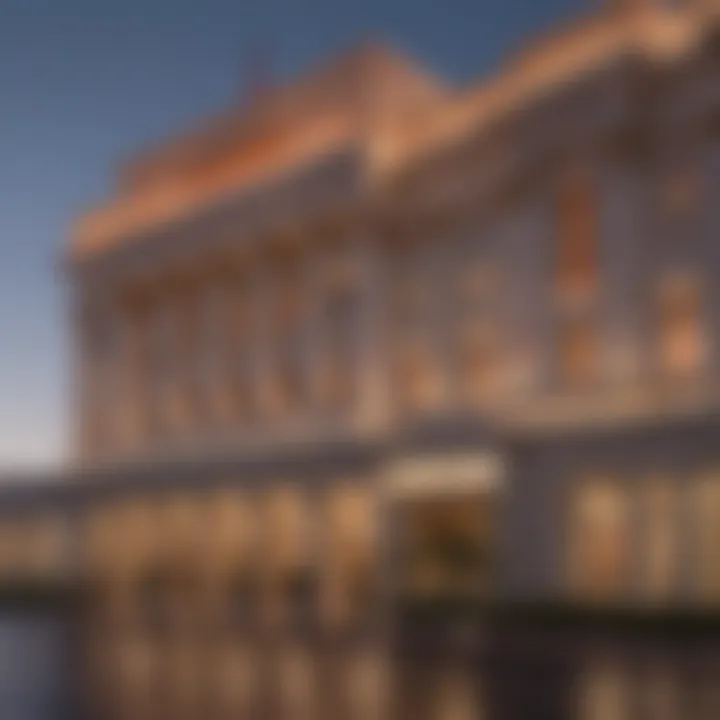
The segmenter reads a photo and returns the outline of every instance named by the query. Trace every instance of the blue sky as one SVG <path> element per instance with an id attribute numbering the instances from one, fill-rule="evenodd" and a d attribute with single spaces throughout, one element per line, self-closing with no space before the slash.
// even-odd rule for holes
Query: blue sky
<path id="1" fill-rule="evenodd" d="M 488 73 L 505 52 L 519 45 L 523 38 L 548 29 L 594 5 L 593 0 L 255 0 L 0 0 L 0 303 L 0 467 L 52 463 L 67 456 L 69 436 L 69 351 L 65 288 L 60 261 L 72 218 L 86 205 L 104 196 L 111 187 L 113 169 L 122 157 L 233 102 L 242 91 L 246 75 L 243 68 L 257 47 L 262 47 L 275 76 L 283 80 L 359 41 L 372 37 L 393 43 L 455 82 L 462 83 Z"/>

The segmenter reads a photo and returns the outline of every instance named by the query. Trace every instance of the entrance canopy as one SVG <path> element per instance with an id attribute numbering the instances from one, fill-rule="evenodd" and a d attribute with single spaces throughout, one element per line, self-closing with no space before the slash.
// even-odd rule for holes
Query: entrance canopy
<path id="1" fill-rule="evenodd" d="M 480 494 L 491 493 L 501 488 L 504 480 L 505 470 L 503 459 L 499 454 L 491 451 L 484 451 L 475 453 L 447 453 L 439 454 L 421 453 L 396 459 L 390 462 L 386 470 L 386 489 L 390 496 L 400 498 L 415 498 Z"/>

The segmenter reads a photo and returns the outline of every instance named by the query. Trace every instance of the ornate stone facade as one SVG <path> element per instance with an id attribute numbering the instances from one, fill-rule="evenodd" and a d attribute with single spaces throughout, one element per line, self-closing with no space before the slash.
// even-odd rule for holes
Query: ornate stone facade
<path id="1" fill-rule="evenodd" d="M 480 86 L 457 92 L 383 48 L 367 48 L 132 162 L 122 170 L 116 198 L 79 220 L 69 254 L 77 354 L 77 462 L 63 487 L 7 491 L 0 537 L 0 573 L 8 579 L 34 568 L 36 580 L 58 573 L 85 587 L 92 698 L 103 718 L 111 707 L 118 718 L 273 717 L 381 718 L 389 710 L 388 646 L 398 622 L 399 597 L 535 600 L 645 607 L 718 607 L 720 586 L 713 559 L 720 548 L 720 454 L 717 449 L 720 345 L 718 226 L 720 222 L 720 28 L 714 3 L 617 3 L 617 5 L 532 47 Z M 475 717 L 483 700 L 462 666 L 447 664 L 427 687 L 429 702 L 394 711 L 396 717 Z M 593 676 L 586 692 L 612 704 L 617 678 L 613 666 Z"/>

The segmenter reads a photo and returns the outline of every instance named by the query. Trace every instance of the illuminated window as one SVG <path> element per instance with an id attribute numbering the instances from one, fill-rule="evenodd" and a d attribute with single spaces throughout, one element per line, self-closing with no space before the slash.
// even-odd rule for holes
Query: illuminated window
<path id="1" fill-rule="evenodd" d="M 355 617 L 370 607 L 372 600 L 375 565 L 375 533 L 373 497 L 367 490 L 345 487 L 332 492 L 328 499 L 327 512 L 328 541 L 325 555 L 324 576 L 324 609 L 329 620 L 340 624 Z"/>
<path id="2" fill-rule="evenodd" d="M 678 499 L 675 487 L 669 480 L 651 479 L 641 489 L 641 511 L 645 530 L 642 551 L 641 574 L 643 596 L 650 601 L 666 600 L 671 593 L 676 576 L 678 513 Z"/>
<path id="3" fill-rule="evenodd" d="M 436 367 L 431 326 L 433 296 L 417 250 L 409 246 L 398 249 L 393 259 L 391 273 L 390 323 L 392 342 L 393 390 L 402 409 L 412 412 L 425 410 L 433 406 L 439 398 L 440 380 Z"/>
<path id="4" fill-rule="evenodd" d="M 599 220 L 595 188 L 585 172 L 570 172 L 564 180 L 559 191 L 557 210 L 557 283 L 562 292 L 585 292 L 594 289 L 597 283 L 598 267 L 597 246 L 599 231 Z"/>
<path id="5" fill-rule="evenodd" d="M 596 381 L 599 376 L 599 346 L 598 331 L 593 315 L 584 314 L 580 317 L 572 317 L 561 322 L 559 342 L 559 356 L 560 372 L 563 383 L 572 387 L 584 387 Z"/>
<path id="6" fill-rule="evenodd" d="M 288 647 L 283 650 L 278 658 L 279 684 L 278 690 L 281 708 L 279 718 L 297 720 L 313 720 L 317 715 L 317 704 L 314 663 L 309 651 L 299 647 Z"/>
<path id="7" fill-rule="evenodd" d="M 346 695 L 347 705 L 344 716 L 351 720 L 380 720 L 387 716 L 389 669 L 385 658 L 380 651 L 370 649 L 361 651 L 356 655 L 349 657 L 346 669 Z"/>
<path id="8" fill-rule="evenodd" d="M 438 379 L 431 359 L 427 341 L 423 339 L 405 336 L 396 339 L 394 363 L 394 382 L 393 387 L 402 408 L 411 412 L 425 410 L 433 406 L 438 394 Z"/>
<path id="9" fill-rule="evenodd" d="M 627 576 L 629 555 L 629 506 L 627 494 L 618 484 L 605 480 L 589 481 L 580 487 L 574 496 L 570 521 L 571 527 L 569 548 L 570 556 L 570 584 L 574 593 L 589 600 L 611 600 L 619 597 L 624 589 Z"/>
<path id="10" fill-rule="evenodd" d="M 251 649 L 238 644 L 225 648 L 213 679 L 217 702 L 222 712 L 228 717 L 252 717 L 254 701 L 257 697 L 259 684 L 258 669 L 258 658 L 253 656 Z"/>
<path id="11" fill-rule="evenodd" d="M 688 716 L 685 712 L 681 712 L 682 705 L 681 698 L 682 698 L 677 669 L 667 661 L 657 661 L 638 676 L 636 706 L 640 716 L 662 720 L 680 720 Z"/>
<path id="12" fill-rule="evenodd" d="M 453 668 L 445 671 L 439 680 L 435 704 L 435 711 L 432 715 L 433 720 L 481 720 L 484 716 L 474 674 L 462 668 Z"/>
<path id="13" fill-rule="evenodd" d="M 628 678 L 627 668 L 611 662 L 598 662 L 585 669 L 579 679 L 577 699 L 577 720 L 630 720 L 632 703 L 631 692 L 631 682 Z"/>
<path id="14" fill-rule="evenodd" d="M 355 396 L 358 364 L 358 340 L 360 304 L 356 290 L 349 286 L 342 286 L 329 293 L 326 306 L 327 360 L 326 395 L 330 406 L 337 409 L 347 409 L 352 405 Z"/>
<path id="15" fill-rule="evenodd" d="M 712 603 L 720 601 L 720 471 L 706 475 L 698 479 L 693 487 L 692 507 L 693 553 L 695 560 L 695 585 L 698 598 L 702 601 Z"/>
<path id="16" fill-rule="evenodd" d="M 314 528 L 306 499 L 298 492 L 290 488 L 274 490 L 268 497 L 267 535 L 270 548 L 266 570 L 270 581 L 270 595 L 266 606 L 271 622 L 283 621 L 314 611 L 317 597 L 317 567 L 314 560 L 313 537 Z"/>
<path id="17" fill-rule="evenodd" d="M 660 344 L 661 364 L 667 375 L 674 377 L 683 377 L 695 375 L 705 362 L 706 352 L 704 325 L 702 315 L 700 287 L 694 279 L 687 277 L 672 279 L 663 283 L 660 289 L 659 305 L 660 323 Z"/>
<path id="18" fill-rule="evenodd" d="M 459 373 L 462 397 L 475 401 L 481 398 L 492 382 L 492 370 L 493 348 L 490 329 L 487 325 L 483 327 L 478 323 L 468 323 L 461 329 L 459 353 L 460 357 Z"/>
<path id="19" fill-rule="evenodd" d="M 461 398 L 474 403 L 480 400 L 491 390 L 497 379 L 495 368 L 496 335 L 492 315 L 496 276 L 492 268 L 487 266 L 482 257 L 477 257 L 477 251 L 474 247 L 475 256 L 463 253 L 459 270 L 457 286 L 454 291 L 457 306 L 453 309 L 457 348 L 457 379 Z"/>

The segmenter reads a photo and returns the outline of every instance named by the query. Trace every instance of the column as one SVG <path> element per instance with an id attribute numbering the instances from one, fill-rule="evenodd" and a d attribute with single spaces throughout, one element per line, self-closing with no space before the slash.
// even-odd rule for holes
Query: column
<path id="1" fill-rule="evenodd" d="M 231 424 L 235 408 L 235 400 L 232 379 L 231 334 L 228 327 L 230 323 L 231 311 L 229 300 L 231 296 L 229 279 L 221 272 L 214 272 L 206 276 L 201 287 L 200 296 L 201 337 L 198 346 L 201 357 L 199 368 L 201 376 L 203 401 L 208 411 L 208 418 L 213 427 L 226 428 Z"/>
<path id="2" fill-rule="evenodd" d="M 122 308 L 121 331 L 121 363 L 122 367 L 121 374 L 119 403 L 122 407 L 121 431 L 123 448 L 128 451 L 135 451 L 143 444 L 145 430 L 145 395 L 146 389 L 144 359 L 144 320 L 143 309 L 136 298 L 126 298 Z"/>
<path id="3" fill-rule="evenodd" d="M 327 299 L 325 282 L 326 270 L 326 258 L 317 249 L 307 260 L 304 273 L 304 291 L 307 297 L 307 305 L 304 362 L 307 387 L 307 416 L 311 421 L 321 419 L 326 409 L 325 392 L 327 337 L 327 327 L 325 313 Z"/>
<path id="4" fill-rule="evenodd" d="M 82 459 L 95 457 L 102 451 L 103 439 L 107 408 L 103 406 L 103 366 L 98 339 L 99 321 L 98 298 L 83 297 L 78 300 L 74 318 L 76 351 L 75 369 L 76 393 L 78 413 L 77 422 L 77 448 Z"/>
<path id="5" fill-rule="evenodd" d="M 252 355 L 250 363 L 251 384 L 254 389 L 256 406 L 260 417 L 264 419 L 272 418 L 274 413 L 274 378 L 275 362 L 272 338 L 272 299 L 273 293 L 271 267 L 266 262 L 252 271 L 250 285 L 251 318 L 250 323 L 250 336 L 249 340 L 252 344 Z"/>
<path id="6" fill-rule="evenodd" d="M 390 361 L 388 350 L 388 288 L 387 261 L 381 239 L 364 235 L 355 238 L 354 249 L 358 262 L 358 292 L 361 305 L 360 309 L 359 334 L 357 345 L 359 352 L 357 364 L 357 423 L 364 428 L 377 428 L 386 424 L 391 410 Z"/>
<path id="7" fill-rule="evenodd" d="M 188 434 L 198 427 L 200 419 L 198 369 L 199 325 L 197 301 L 197 286 L 187 281 L 178 285 L 176 304 L 176 335 L 177 339 L 175 368 L 176 378 L 176 406 L 178 414 L 178 424 L 183 434 Z"/>

